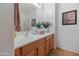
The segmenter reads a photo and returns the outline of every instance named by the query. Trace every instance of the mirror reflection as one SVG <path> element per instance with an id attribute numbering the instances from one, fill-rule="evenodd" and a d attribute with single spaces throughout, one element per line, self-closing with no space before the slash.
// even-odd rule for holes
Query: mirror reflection
<path id="1" fill-rule="evenodd" d="M 52 11 L 52 6 L 51 8 L 52 4 L 46 3 L 47 4 L 43 3 L 21 3 L 17 4 L 16 2 L 15 7 L 15 15 L 17 15 L 17 17 L 14 16 L 15 21 L 14 19 L 15 23 L 13 24 L 15 25 L 15 29 L 16 35 L 19 33 L 25 33 L 27 36 L 29 32 L 30 33 L 34 35 L 38 35 L 46 33 L 51 31 L 51 27 L 52 25 L 51 20 L 53 19 L 51 15 L 52 15 L 52 12 L 49 11 Z M 47 6 L 50 8 L 49 10 L 47 7 Z M 48 20 L 49 18 L 50 20 L 51 21 Z"/>

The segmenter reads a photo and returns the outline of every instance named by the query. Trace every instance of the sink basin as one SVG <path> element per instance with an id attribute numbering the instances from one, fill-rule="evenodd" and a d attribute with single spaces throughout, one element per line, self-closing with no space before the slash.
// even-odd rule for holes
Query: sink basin
<path id="1" fill-rule="evenodd" d="M 28 32 L 16 32 L 16 39 L 22 39 L 26 37 L 36 37 L 41 36 L 41 35 Z"/>
<path id="2" fill-rule="evenodd" d="M 35 34 L 37 35 L 33 34 L 28 34 L 28 36 L 41 36 L 39 35 Z"/>

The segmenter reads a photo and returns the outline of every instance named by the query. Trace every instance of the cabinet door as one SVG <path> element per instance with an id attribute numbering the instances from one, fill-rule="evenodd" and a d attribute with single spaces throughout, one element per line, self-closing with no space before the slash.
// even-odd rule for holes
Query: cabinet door
<path id="1" fill-rule="evenodd" d="M 46 40 L 46 55 L 48 55 L 49 51 L 49 40 L 50 39 Z"/>
<path id="2" fill-rule="evenodd" d="M 21 52 L 19 47 L 18 49 L 15 50 L 15 56 L 20 56 Z"/>
<path id="3" fill-rule="evenodd" d="M 31 55 L 29 56 L 36 55 L 37 51 L 37 47 L 36 44 L 37 46 L 36 42 L 32 42 L 32 43 L 25 45 L 22 47 L 22 56 L 28 56 Z"/>
<path id="4" fill-rule="evenodd" d="M 53 49 L 53 39 L 51 37 L 50 42 L 50 50 Z"/>
<path id="5" fill-rule="evenodd" d="M 50 35 L 50 50 L 54 48 L 54 35 Z"/>
<path id="6" fill-rule="evenodd" d="M 37 50 L 34 50 L 32 51 L 25 55 L 28 56 L 37 56 Z"/>
<path id="7" fill-rule="evenodd" d="M 45 56 L 45 38 L 40 39 L 37 43 L 38 43 L 38 56 Z"/>
<path id="8" fill-rule="evenodd" d="M 42 46 L 38 48 L 38 56 L 45 56 L 45 46 Z"/>

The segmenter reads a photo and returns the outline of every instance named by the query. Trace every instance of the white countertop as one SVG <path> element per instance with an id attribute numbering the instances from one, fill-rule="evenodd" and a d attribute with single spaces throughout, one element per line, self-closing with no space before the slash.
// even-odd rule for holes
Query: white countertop
<path id="1" fill-rule="evenodd" d="M 21 47 L 24 45 L 28 44 L 32 42 L 40 39 L 49 35 L 54 34 L 52 33 L 44 33 L 46 34 L 36 35 L 24 36 L 20 36 L 14 39 L 14 49 Z"/>

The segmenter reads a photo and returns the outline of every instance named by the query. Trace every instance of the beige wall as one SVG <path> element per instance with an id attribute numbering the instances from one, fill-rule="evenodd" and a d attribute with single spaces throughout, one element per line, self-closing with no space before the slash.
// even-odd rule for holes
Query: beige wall
<path id="1" fill-rule="evenodd" d="M 61 4 L 56 4 L 56 30 L 57 42 L 57 46 L 65 49 L 77 52 L 79 52 L 79 3 L 59 3 Z M 62 12 L 70 11 L 71 10 L 77 10 L 77 24 L 75 25 L 62 25 Z"/>
<path id="2" fill-rule="evenodd" d="M 13 55 L 14 51 L 13 50 L 14 45 L 13 32 L 13 26 L 14 22 L 13 24 L 14 16 L 14 9 L 12 8 L 14 8 L 13 4 L 5 3 L 0 3 L 0 56 L 3 55 L 7 55 L 5 56 L 9 55 Z"/>

